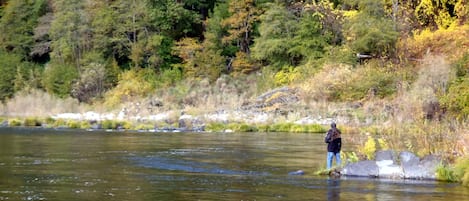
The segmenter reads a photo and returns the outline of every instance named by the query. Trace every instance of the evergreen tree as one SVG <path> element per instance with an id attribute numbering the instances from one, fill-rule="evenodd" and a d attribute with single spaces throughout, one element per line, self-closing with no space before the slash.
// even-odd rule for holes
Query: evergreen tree
<path id="1" fill-rule="evenodd" d="M 45 13 L 46 4 L 46 0 L 29 1 L 23 0 L 16 0 L 14 1 L 9 1 L 7 5 L 4 9 L 2 17 L 0 19 L 0 29 L 2 30 L 2 34 L 0 34 L 0 48 L 4 51 L 21 55 L 22 59 L 25 60 L 29 59 L 29 54 L 34 43 L 33 37 L 34 29 L 37 23 L 38 18 Z M 6 4 L 3 1 L 1 5 Z"/>
<path id="2" fill-rule="evenodd" d="M 292 41 L 299 27 L 296 17 L 292 13 L 287 10 L 285 6 L 277 4 L 270 4 L 267 10 L 260 18 L 261 22 L 259 26 L 259 32 L 260 36 L 256 38 L 252 51 L 252 56 L 256 59 L 265 61 L 278 69 L 286 65 L 295 65 L 297 58 L 291 54 L 290 49 L 292 49 L 294 45 Z"/>
<path id="3" fill-rule="evenodd" d="M 387 56 L 392 56 L 394 53 L 396 46 L 395 46 L 399 35 L 393 20 L 387 16 L 382 1 L 368 0 L 358 0 L 358 6 L 359 12 L 350 18 L 346 25 L 347 44 L 357 53 L 363 53 L 378 57 Z"/>
<path id="4" fill-rule="evenodd" d="M 4 101 L 8 98 L 12 97 L 15 91 L 14 90 L 14 82 L 17 71 L 17 66 L 21 64 L 21 58 L 22 57 L 17 54 L 8 53 L 4 51 L 0 50 L 0 101 Z"/>
<path id="5" fill-rule="evenodd" d="M 200 17 L 197 12 L 184 8 L 184 4 L 179 1 L 169 0 L 148 0 L 150 9 L 149 13 L 153 23 L 154 27 L 153 27 L 158 33 L 163 34 L 169 36 L 174 39 L 177 40 L 185 36 L 192 36 L 196 34 L 192 28 L 196 25 L 201 23 Z"/>

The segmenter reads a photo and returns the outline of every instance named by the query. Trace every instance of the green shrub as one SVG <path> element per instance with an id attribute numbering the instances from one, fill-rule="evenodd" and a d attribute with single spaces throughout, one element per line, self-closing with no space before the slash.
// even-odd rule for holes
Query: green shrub
<path id="1" fill-rule="evenodd" d="M 104 120 L 102 123 L 102 128 L 105 129 L 116 129 L 117 127 L 117 122 L 112 120 Z"/>
<path id="2" fill-rule="evenodd" d="M 459 77 L 465 77 L 469 72 L 469 52 L 465 52 L 460 59 L 453 63 L 453 67 L 455 68 L 456 72 L 456 76 Z"/>
<path id="3" fill-rule="evenodd" d="M 67 124 L 66 120 L 62 119 L 56 119 L 53 123 L 53 127 L 60 127 L 67 126 Z"/>
<path id="4" fill-rule="evenodd" d="M 461 158 L 459 159 L 458 159 L 455 165 L 454 173 L 457 178 L 459 178 L 459 181 L 461 181 L 463 185 L 469 187 L 469 158 Z"/>
<path id="5" fill-rule="evenodd" d="M 437 178 L 440 180 L 454 182 L 461 182 L 464 186 L 468 186 L 469 188 L 469 158 L 459 158 L 454 165 L 454 167 L 451 167 L 446 165 L 442 165 L 438 166 L 437 171 Z"/>
<path id="6" fill-rule="evenodd" d="M 311 133 L 323 133 L 327 132 L 327 128 L 324 127 L 324 126 L 317 124 L 309 124 L 311 125 L 306 125 L 306 132 Z"/>
<path id="7" fill-rule="evenodd" d="M 137 124 L 139 125 L 135 126 L 135 130 L 149 130 L 154 129 L 154 125 L 150 124 L 146 124 L 142 123 L 143 124 Z"/>
<path id="8" fill-rule="evenodd" d="M 211 132 L 221 132 L 225 130 L 226 128 L 226 124 L 218 122 L 211 122 L 206 125 L 205 130 Z"/>
<path id="9" fill-rule="evenodd" d="M 68 120 L 66 124 L 67 127 L 70 128 L 75 129 L 79 129 L 81 125 L 82 124 L 78 121 L 74 120 Z"/>
<path id="10" fill-rule="evenodd" d="M 56 95 L 62 98 L 67 96 L 71 93 L 73 81 L 78 78 L 78 74 L 77 70 L 73 65 L 59 64 L 49 64 L 46 68 L 43 74 L 43 85 L 48 92 Z"/>
<path id="11" fill-rule="evenodd" d="M 444 181 L 455 182 L 459 181 L 459 178 L 457 178 L 453 169 L 448 166 L 440 164 L 437 168 L 436 175 L 438 180 Z"/>
<path id="12" fill-rule="evenodd" d="M 81 129 L 90 129 L 91 127 L 91 123 L 88 121 L 81 121 L 79 126 L 80 126 Z"/>
<path id="13" fill-rule="evenodd" d="M 20 120 L 18 119 L 13 119 L 9 120 L 9 126 L 16 127 L 21 126 L 22 125 Z"/>
<path id="14" fill-rule="evenodd" d="M 122 121 L 118 123 L 123 129 L 130 130 L 134 127 L 132 122 L 128 121 Z"/>
<path id="15" fill-rule="evenodd" d="M 240 124 L 239 126 L 238 124 L 237 131 L 242 132 L 257 132 L 258 130 L 258 128 L 257 127 L 245 124 Z"/>
<path id="16" fill-rule="evenodd" d="M 268 125 L 258 125 L 257 128 L 258 128 L 258 132 L 269 132 L 270 126 Z"/>
<path id="17" fill-rule="evenodd" d="M 48 117 L 44 119 L 44 122 L 47 124 L 53 124 L 56 120 L 55 119 L 51 117 Z"/>
<path id="18" fill-rule="evenodd" d="M 226 127 L 225 129 L 229 129 L 233 131 L 239 131 L 239 124 L 237 123 L 229 123 Z"/>
<path id="19" fill-rule="evenodd" d="M 449 114 L 461 120 L 466 119 L 469 115 L 469 77 L 464 77 L 453 82 L 450 86 L 447 93 L 440 99 L 440 101 L 443 107 L 446 108 Z"/>
<path id="20" fill-rule="evenodd" d="M 278 124 L 273 124 L 273 125 L 269 127 L 269 132 L 289 132 L 291 131 L 291 127 L 295 125 L 296 124 L 290 123 L 276 123 Z"/>
<path id="21" fill-rule="evenodd" d="M 31 127 L 41 126 L 42 124 L 42 123 L 38 118 L 32 117 L 27 117 L 29 118 L 25 118 L 23 124 L 24 126 Z"/>

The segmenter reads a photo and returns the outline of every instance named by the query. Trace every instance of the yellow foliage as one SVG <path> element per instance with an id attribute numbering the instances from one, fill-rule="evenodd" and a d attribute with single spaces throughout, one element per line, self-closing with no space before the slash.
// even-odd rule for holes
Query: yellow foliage
<path id="1" fill-rule="evenodd" d="M 360 152 L 361 152 L 367 156 L 367 159 L 371 160 L 374 159 L 374 155 L 376 151 L 376 143 L 374 138 L 370 136 L 368 136 L 368 139 L 365 144 L 361 149 L 360 147 Z"/>
<path id="2" fill-rule="evenodd" d="M 258 69 L 259 67 L 252 62 L 247 54 L 241 51 L 239 51 L 236 53 L 236 57 L 234 60 L 232 64 L 234 73 L 237 74 L 248 74 Z"/>
<path id="3" fill-rule="evenodd" d="M 290 67 L 286 69 L 278 72 L 277 72 L 274 77 L 275 85 L 277 86 L 281 86 L 290 84 L 294 81 L 297 80 L 300 75 L 297 69 L 298 68 Z"/>
<path id="4" fill-rule="evenodd" d="M 105 105 L 109 107 L 114 107 L 121 103 L 126 102 L 138 97 L 143 97 L 147 95 L 153 88 L 150 82 L 145 80 L 146 73 L 152 73 L 147 70 L 137 70 L 134 69 L 123 72 L 120 76 L 118 85 L 106 94 Z"/>
<path id="5" fill-rule="evenodd" d="M 429 51 L 433 54 L 440 54 L 448 56 L 451 61 L 461 57 L 468 50 L 466 50 L 469 45 L 469 25 L 465 25 L 463 26 L 452 26 L 447 29 L 440 29 L 433 31 L 427 29 L 414 33 L 412 37 L 401 41 L 398 45 L 401 52 L 405 53 L 405 57 L 412 59 L 422 59 Z"/>
<path id="6" fill-rule="evenodd" d="M 176 45 L 173 49 L 173 52 L 179 56 L 181 59 L 182 57 L 183 62 L 182 66 L 187 77 L 195 77 L 195 74 L 196 76 L 198 70 L 195 62 L 197 55 L 198 54 L 203 50 L 202 46 L 196 39 L 190 38 L 183 38 L 183 39 L 176 43 Z"/>
<path id="7" fill-rule="evenodd" d="M 378 142 L 379 146 L 381 150 L 387 150 L 389 149 L 389 145 L 388 144 L 384 139 L 380 138 L 379 137 Z"/>

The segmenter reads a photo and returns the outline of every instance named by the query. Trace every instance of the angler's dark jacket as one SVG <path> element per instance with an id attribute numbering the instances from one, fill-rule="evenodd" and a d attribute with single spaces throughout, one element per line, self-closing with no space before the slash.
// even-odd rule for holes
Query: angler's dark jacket
<path id="1" fill-rule="evenodd" d="M 328 152 L 332 152 L 335 154 L 340 152 L 341 150 L 341 134 L 340 130 L 336 129 L 337 128 L 331 128 L 327 133 L 325 140 L 326 143 L 328 143 Z M 334 130 L 335 129 L 335 132 Z"/>

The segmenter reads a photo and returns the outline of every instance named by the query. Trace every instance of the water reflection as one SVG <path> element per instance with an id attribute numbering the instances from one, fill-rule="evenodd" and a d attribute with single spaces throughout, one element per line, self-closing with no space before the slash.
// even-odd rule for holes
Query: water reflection
<path id="1" fill-rule="evenodd" d="M 340 186 L 341 180 L 336 178 L 330 178 L 328 179 L 327 180 L 327 200 L 330 201 L 339 201 L 340 199 Z"/>

